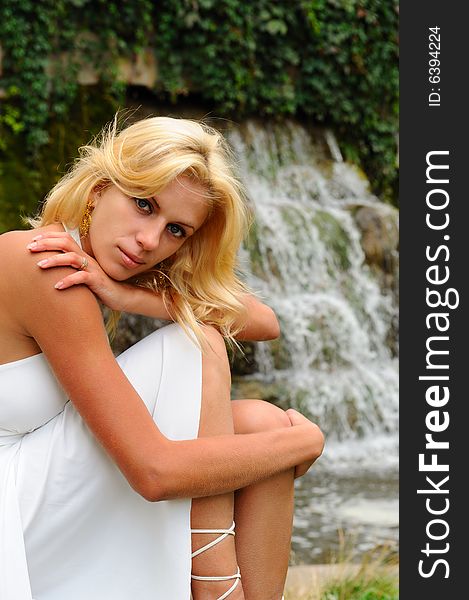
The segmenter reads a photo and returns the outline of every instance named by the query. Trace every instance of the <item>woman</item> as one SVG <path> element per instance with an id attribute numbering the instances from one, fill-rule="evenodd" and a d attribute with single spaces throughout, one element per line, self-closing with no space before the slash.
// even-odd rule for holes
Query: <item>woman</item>
<path id="1" fill-rule="evenodd" d="M 258 400 L 230 401 L 230 377 L 224 339 L 269 339 L 278 335 L 278 324 L 272 310 L 247 293 L 235 275 L 236 254 L 245 226 L 246 212 L 238 184 L 230 170 L 228 153 L 220 135 L 202 124 L 182 119 L 148 118 L 118 132 L 115 121 L 95 143 L 82 149 L 81 158 L 50 192 L 32 231 L 13 231 L 0 236 L 0 340 L 0 597 L 4 600 L 125 600 L 209 598 L 280 599 L 287 571 L 293 504 L 293 477 L 302 475 L 322 452 L 323 438 L 319 428 L 294 410 L 284 411 Z M 115 312 L 124 311 L 176 321 L 154 333 L 115 359 L 108 343 L 99 302 Z"/>

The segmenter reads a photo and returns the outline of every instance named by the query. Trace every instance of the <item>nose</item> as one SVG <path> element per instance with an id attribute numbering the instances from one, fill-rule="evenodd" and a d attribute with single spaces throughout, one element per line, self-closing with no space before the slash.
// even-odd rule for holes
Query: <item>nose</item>
<path id="1" fill-rule="evenodd" d="M 159 247 L 160 241 L 161 236 L 164 229 L 164 224 L 160 223 L 156 224 L 154 222 L 151 224 L 149 224 L 140 228 L 136 235 L 136 242 L 143 250 L 148 252 L 153 251 Z"/>

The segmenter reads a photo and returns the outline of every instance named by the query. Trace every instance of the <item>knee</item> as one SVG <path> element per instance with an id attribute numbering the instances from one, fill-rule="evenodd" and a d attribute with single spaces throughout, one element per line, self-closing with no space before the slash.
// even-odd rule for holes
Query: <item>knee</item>
<path id="1" fill-rule="evenodd" d="M 229 369 L 229 361 L 224 338 L 218 330 L 208 325 L 203 325 L 202 330 L 204 335 L 204 339 L 202 345 L 202 356 L 204 361 L 219 362 Z"/>
<path id="2" fill-rule="evenodd" d="M 203 370 L 206 376 L 212 376 L 216 374 L 225 376 L 231 382 L 231 375 L 229 361 L 226 347 L 224 339 L 217 329 L 211 326 L 203 326 L 204 340 L 202 346 L 202 352 Z"/>
<path id="3" fill-rule="evenodd" d="M 253 399 L 251 400 L 238 400 L 232 401 L 233 418 L 235 433 L 255 433 L 292 426 L 290 420 L 284 411 L 278 407 L 266 401 Z"/>
<path id="4" fill-rule="evenodd" d="M 204 325 L 201 327 L 204 337 L 202 350 L 204 355 L 209 355 L 213 354 L 219 357 L 227 358 L 227 352 L 225 342 L 223 337 L 217 329 L 212 326 Z"/>

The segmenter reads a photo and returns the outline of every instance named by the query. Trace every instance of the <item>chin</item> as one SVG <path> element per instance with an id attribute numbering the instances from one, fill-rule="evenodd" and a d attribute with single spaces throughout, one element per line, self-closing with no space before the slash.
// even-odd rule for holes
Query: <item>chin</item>
<path id="1" fill-rule="evenodd" d="M 127 281 L 133 278 L 148 272 L 150 268 L 141 269 L 129 270 L 124 267 L 119 267 L 106 271 L 107 275 L 116 281 L 122 282 Z"/>
<path id="2" fill-rule="evenodd" d="M 129 274 L 124 268 L 114 264 L 108 265 L 100 263 L 101 268 L 107 276 L 116 281 L 124 281 L 132 276 L 132 274 Z"/>

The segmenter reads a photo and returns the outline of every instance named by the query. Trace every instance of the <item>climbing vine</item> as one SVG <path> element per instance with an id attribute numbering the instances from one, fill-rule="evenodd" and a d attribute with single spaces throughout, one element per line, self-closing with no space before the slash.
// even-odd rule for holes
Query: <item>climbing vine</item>
<path id="1" fill-rule="evenodd" d="M 398 85 L 398 0 L 216 0 L 8 0 L 0 2 L 0 41 L 3 57 L 2 62 L 0 130 L 0 169 L 4 169 L 13 153 L 26 161 L 33 179 L 40 181 L 41 164 L 57 142 L 51 138 L 63 125 L 67 128 L 80 109 L 81 126 L 100 127 L 116 107 L 125 105 L 125 83 L 119 79 L 119 60 L 134 57 L 151 47 L 158 61 L 158 79 L 153 90 L 155 100 L 176 103 L 187 96 L 201 100 L 212 114 L 238 119 L 252 115 L 275 118 L 290 115 L 332 126 L 338 133 L 344 155 L 362 165 L 382 197 L 395 202 L 397 177 L 396 148 Z M 94 122 L 96 103 L 102 103 L 107 116 Z"/>

